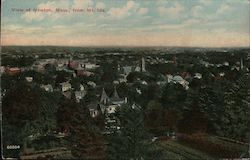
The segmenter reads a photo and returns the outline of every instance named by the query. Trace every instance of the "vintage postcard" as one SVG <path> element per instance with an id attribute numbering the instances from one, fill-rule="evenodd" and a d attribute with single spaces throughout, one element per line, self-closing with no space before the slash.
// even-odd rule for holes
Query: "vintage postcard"
<path id="1" fill-rule="evenodd" d="M 120 160 L 157 160 L 214 159 L 250 159 L 250 8 L 250 0 L 245 0 L 1 0 L 1 61 L 0 65 L 1 89 L 1 159 L 47 159 Z"/>

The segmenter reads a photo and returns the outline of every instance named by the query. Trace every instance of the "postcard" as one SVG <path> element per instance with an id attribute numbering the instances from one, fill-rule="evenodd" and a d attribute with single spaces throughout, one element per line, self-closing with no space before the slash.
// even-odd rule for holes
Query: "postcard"
<path id="1" fill-rule="evenodd" d="M 250 159 L 250 0 L 245 0 L 1 0 L 1 61 L 0 65 L 1 85 L 1 159 L 51 159 L 140 160 L 221 159 Z"/>

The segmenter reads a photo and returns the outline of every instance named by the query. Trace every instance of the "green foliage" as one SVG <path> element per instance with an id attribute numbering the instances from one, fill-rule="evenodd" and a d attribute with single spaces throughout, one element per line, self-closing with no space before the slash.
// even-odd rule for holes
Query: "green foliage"
<path id="1" fill-rule="evenodd" d="M 161 133 L 165 131 L 176 131 L 177 123 L 179 119 L 179 115 L 178 112 L 172 109 L 167 109 L 163 107 L 162 107 L 160 103 L 156 101 L 150 101 L 147 106 L 146 110 L 145 111 L 145 124 L 147 128 L 148 128 L 155 133 L 156 132 L 161 132 Z"/>
<path id="2" fill-rule="evenodd" d="M 242 77 L 235 83 L 233 85 L 226 93 L 225 98 L 225 111 L 221 119 L 222 124 L 221 125 L 223 131 L 223 135 L 232 138 L 236 138 L 242 140 L 247 140 L 247 134 L 250 130 L 249 131 L 250 121 L 250 79 L 249 75 L 246 75 Z"/>
<path id="3" fill-rule="evenodd" d="M 156 64 L 152 65 L 149 67 L 149 71 L 153 73 L 160 73 L 165 75 L 166 74 L 174 74 L 178 72 L 179 70 L 177 66 L 175 64 L 171 63 L 166 63 L 168 64 Z"/>
<path id="4" fill-rule="evenodd" d="M 2 56 L 1 59 L 1 65 L 5 66 L 16 67 L 24 67 L 32 65 L 35 60 L 33 57 L 29 56 L 30 57 L 26 57 L 23 55 L 19 55 L 18 57 L 14 58 L 6 56 Z"/>
<path id="5" fill-rule="evenodd" d="M 207 118 L 204 113 L 200 110 L 200 107 L 194 104 L 190 111 L 188 111 L 184 112 L 183 117 L 180 121 L 178 125 L 178 131 L 182 133 L 186 133 L 190 134 L 197 133 L 205 133 L 207 128 Z"/>
<path id="6" fill-rule="evenodd" d="M 169 83 L 171 84 L 166 84 L 164 88 L 163 89 L 162 95 L 160 101 L 164 107 L 171 109 L 180 110 L 182 110 L 182 108 L 186 98 L 186 90 L 179 84 L 173 84 Z"/>
<path id="7" fill-rule="evenodd" d="M 71 74 L 65 71 L 57 71 L 56 74 L 55 85 L 58 86 L 61 84 L 59 83 L 65 82 L 70 79 L 71 75 Z"/>
<path id="8" fill-rule="evenodd" d="M 128 105 L 124 105 L 116 114 L 117 118 L 120 123 L 120 130 L 113 134 L 107 136 L 109 141 L 107 152 L 108 152 L 108 158 L 111 159 L 161 159 L 161 154 L 154 143 L 155 142 L 151 142 L 151 139 L 144 127 L 143 117 L 143 113 L 139 107 L 135 105 L 130 106 Z"/>
<path id="9" fill-rule="evenodd" d="M 70 119 L 64 117 L 64 123 L 68 124 L 69 131 L 69 135 L 68 139 L 70 144 L 71 152 L 74 157 L 82 159 L 104 159 L 105 155 L 105 151 L 104 140 L 99 130 L 95 127 L 94 123 L 89 114 L 89 111 L 85 108 L 81 107 L 76 103 L 72 102 L 68 102 L 64 105 L 66 105 L 74 110 L 75 111 L 70 113 Z M 65 122 L 65 120 L 67 121 L 69 122 Z"/>
<path id="10" fill-rule="evenodd" d="M 40 107 L 41 106 L 40 91 L 39 89 L 28 85 L 24 83 L 18 83 L 15 87 L 9 90 L 6 95 L 3 99 L 3 110 L 4 116 L 9 123 L 16 126 L 23 127 L 26 123 L 27 121 L 31 121 L 35 120 L 38 116 Z"/>
<path id="11" fill-rule="evenodd" d="M 58 123 L 61 128 L 68 131 L 69 135 L 67 139 L 68 139 L 69 147 L 71 150 L 72 155 L 76 158 L 81 159 L 104 159 L 105 157 L 105 152 L 104 139 L 100 132 L 95 126 L 93 121 L 90 116 L 89 112 L 86 107 L 81 107 L 79 104 L 72 101 L 64 101 L 59 108 L 57 113 Z"/>

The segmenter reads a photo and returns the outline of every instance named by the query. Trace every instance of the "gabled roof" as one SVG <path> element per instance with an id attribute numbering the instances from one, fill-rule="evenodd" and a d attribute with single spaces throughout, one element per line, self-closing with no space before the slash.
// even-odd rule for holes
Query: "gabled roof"
<path id="1" fill-rule="evenodd" d="M 107 103 L 109 101 L 109 97 L 108 97 L 104 88 L 103 89 L 100 101 L 100 103 Z"/>
<path id="2" fill-rule="evenodd" d="M 116 87 L 114 87 L 114 91 L 110 99 L 111 101 L 112 102 L 124 100 L 120 98 L 117 92 Z"/>
<path id="3" fill-rule="evenodd" d="M 120 98 L 117 92 L 116 87 L 114 87 L 114 91 L 112 95 L 112 98 Z"/>

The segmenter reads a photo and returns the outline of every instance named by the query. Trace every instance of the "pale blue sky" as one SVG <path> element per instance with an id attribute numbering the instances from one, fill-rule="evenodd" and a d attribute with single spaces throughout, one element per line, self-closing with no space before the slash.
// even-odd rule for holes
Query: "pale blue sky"
<path id="1" fill-rule="evenodd" d="M 100 46 L 105 45 L 131 45 L 146 46 L 150 45 L 155 46 L 198 46 L 213 47 L 236 46 L 249 46 L 249 13 L 249 0 L 158 0 L 160 1 L 151 0 L 70 0 L 2 0 L 2 44 L 7 45 L 75 45 L 77 46 L 90 45 Z M 71 13 L 46 13 L 20 12 L 12 11 L 12 8 L 24 9 L 31 8 L 50 8 L 53 10 L 60 8 L 69 9 Z M 103 8 L 106 13 L 73 13 L 72 8 L 89 8 Z"/>

